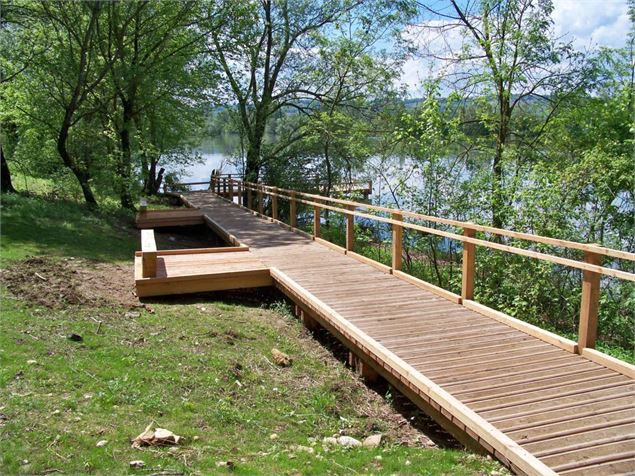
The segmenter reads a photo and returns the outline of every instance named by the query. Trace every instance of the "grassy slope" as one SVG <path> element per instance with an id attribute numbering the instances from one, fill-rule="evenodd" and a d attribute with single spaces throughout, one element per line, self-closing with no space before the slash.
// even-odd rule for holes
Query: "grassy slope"
<path id="1" fill-rule="evenodd" d="M 0 341 L 0 473 L 39 473 L 56 469 L 68 473 L 93 472 L 103 474 L 133 472 L 127 462 L 141 458 L 149 469 L 200 474 L 230 471 L 216 463 L 229 460 L 235 463 L 233 471 L 240 474 L 343 474 L 362 473 L 479 474 L 502 470 L 496 462 L 460 451 L 409 447 L 397 444 L 398 432 L 409 430 L 379 417 L 389 403 L 363 386 L 342 363 L 312 338 L 281 304 L 263 307 L 249 300 L 231 301 L 219 294 L 152 303 L 153 313 L 141 310 L 139 317 L 125 317 L 126 308 L 114 306 L 94 307 L 79 305 L 51 309 L 16 299 L 3 288 Z M 29 255 L 50 255 L 94 258 L 103 262 L 130 262 L 137 238 L 114 217 L 93 215 L 75 203 L 50 202 L 35 198 L 16 197 L 3 199 L 1 264 L 4 268 Z M 131 449 L 130 440 L 152 421 L 186 438 L 177 448 Z M 378 430 L 390 436 L 382 449 L 323 449 L 321 438 L 340 432 L 360 438 Z M 294 357 L 294 366 L 284 369 L 271 364 L 270 351 L 274 346 Z M 65 337 L 72 332 L 84 336 L 84 343 L 72 342 Z M 294 444 L 315 448 L 313 454 L 293 449 Z M 98 440 L 108 440 L 106 447 L 95 447 Z M 95 319 L 103 321 L 98 334 Z"/>

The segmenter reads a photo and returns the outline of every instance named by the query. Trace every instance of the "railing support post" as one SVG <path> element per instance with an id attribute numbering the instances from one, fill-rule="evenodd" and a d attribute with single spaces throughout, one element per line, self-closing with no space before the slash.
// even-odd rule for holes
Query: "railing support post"
<path id="1" fill-rule="evenodd" d="M 217 191 L 217 195 L 221 195 L 221 180 L 220 176 L 217 176 L 216 179 Z"/>
<path id="2" fill-rule="evenodd" d="M 227 177 L 223 177 L 223 195 L 226 196 L 227 192 Z"/>
<path id="3" fill-rule="evenodd" d="M 290 226 L 294 228 L 297 228 L 297 203 L 295 199 L 295 192 L 291 192 L 290 195 L 291 195 L 290 202 Z"/>
<path id="4" fill-rule="evenodd" d="M 403 231 L 403 227 L 400 225 L 392 224 L 392 271 L 401 270 L 402 264 L 402 253 Z M 398 221 L 403 221 L 403 216 L 399 213 L 393 212 L 391 216 L 392 219 Z"/>
<path id="5" fill-rule="evenodd" d="M 584 270 L 583 277 L 578 340 L 578 351 L 581 353 L 584 348 L 594 348 L 597 340 L 598 322 L 598 314 L 600 291 L 600 281 L 601 275 L 595 272 Z M 584 259 L 586 263 L 600 266 L 602 262 L 602 256 L 586 250 Z"/>
<path id="6" fill-rule="evenodd" d="M 320 219 L 320 207 L 316 205 L 314 206 L 313 227 L 313 233 L 314 237 L 320 237 L 320 231 L 321 233 L 320 224 L 321 226 Z M 316 199 L 314 201 L 318 203 L 320 202 Z"/>
<path id="7" fill-rule="evenodd" d="M 240 205 L 241 205 L 243 201 L 242 190 L 242 182 L 238 181 L 236 182 L 237 186 L 237 204 Z"/>
<path id="8" fill-rule="evenodd" d="M 147 278 L 156 277 L 157 259 L 157 248 L 153 229 L 145 229 L 141 231 L 141 249 L 142 253 L 141 257 L 142 265 L 142 277 Z"/>
<path id="9" fill-rule="evenodd" d="M 258 191 L 258 209 L 260 214 L 264 216 L 264 209 L 263 190 L 263 186 L 259 184 Z"/>
<path id="10" fill-rule="evenodd" d="M 476 253 L 476 245 L 472 243 L 463 242 L 462 273 L 462 288 L 461 295 L 462 299 L 473 300 L 474 294 L 475 261 Z M 464 236 L 473 238 L 476 234 L 476 230 L 468 227 L 464 227 L 463 234 Z"/>
<path id="11" fill-rule="evenodd" d="M 275 187 L 273 193 L 271 197 L 272 203 L 272 217 L 274 220 L 278 220 L 278 203 L 277 190 Z"/>
<path id="12" fill-rule="evenodd" d="M 346 251 L 354 251 L 354 242 L 355 238 L 354 227 L 354 215 L 346 214 Z M 345 207 L 353 212 L 355 210 L 355 206 L 350 205 Z"/>
<path id="13" fill-rule="evenodd" d="M 228 180 L 228 198 L 231 203 L 233 203 L 234 193 L 234 182 L 231 177 L 231 175 L 229 175 Z"/>
<path id="14" fill-rule="evenodd" d="M 250 188 L 247 188 L 247 205 L 246 205 L 248 209 L 253 209 L 252 191 L 251 186 L 252 185 L 248 185 L 246 186 Z"/>

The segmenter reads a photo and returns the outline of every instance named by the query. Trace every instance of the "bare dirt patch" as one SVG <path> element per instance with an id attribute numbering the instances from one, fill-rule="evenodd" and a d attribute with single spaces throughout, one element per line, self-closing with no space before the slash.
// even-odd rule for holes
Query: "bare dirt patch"
<path id="1" fill-rule="evenodd" d="M 133 266 L 94 262 L 85 259 L 73 258 L 34 257 L 12 264 L 0 272 L 0 279 L 13 295 L 24 301 L 44 306 L 53 309 L 58 309 L 73 305 L 98 306 L 116 306 L 133 308 L 141 306 L 134 292 Z"/>

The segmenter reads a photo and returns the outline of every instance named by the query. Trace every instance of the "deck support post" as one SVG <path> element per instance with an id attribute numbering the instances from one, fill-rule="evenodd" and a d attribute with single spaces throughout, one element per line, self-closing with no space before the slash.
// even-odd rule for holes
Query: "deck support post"
<path id="1" fill-rule="evenodd" d="M 463 242 L 462 273 L 462 285 L 461 298 L 467 300 L 473 300 L 474 294 L 475 259 L 476 253 L 476 246 L 472 243 Z M 476 233 L 476 230 L 465 226 L 462 234 L 467 237 L 475 237 Z"/>
<path id="2" fill-rule="evenodd" d="M 597 339 L 598 323 L 598 314 L 600 291 L 600 281 L 601 275 L 595 272 L 584 270 L 583 277 L 581 303 L 579 324 L 578 341 L 578 352 L 581 353 L 584 348 L 594 348 Z M 584 259 L 586 263 L 599 266 L 602 264 L 602 255 L 597 254 L 589 251 L 585 251 Z"/>
<path id="3" fill-rule="evenodd" d="M 272 209 L 272 217 L 274 220 L 278 220 L 278 203 L 277 190 L 275 187 L 273 193 L 271 197 L 272 203 L 271 201 Z"/>
<path id="4" fill-rule="evenodd" d="M 354 215 L 346 214 L 346 251 L 354 251 L 354 242 L 355 238 L 354 227 Z M 347 210 L 355 211 L 355 206 L 350 205 L 346 206 Z"/>
<path id="5" fill-rule="evenodd" d="M 316 237 L 320 237 L 321 232 L 320 213 L 320 207 L 316 205 L 314 206 L 313 227 L 313 236 Z M 318 199 L 313 200 L 318 203 L 320 203 Z"/>
<path id="6" fill-rule="evenodd" d="M 264 213 L 264 209 L 263 190 L 263 186 L 259 184 L 257 193 L 258 195 L 258 209 L 260 214 L 263 215 Z"/>
<path id="7" fill-rule="evenodd" d="M 354 353 L 349 350 L 348 362 L 352 369 L 368 383 L 372 383 L 376 382 L 380 379 L 380 375 L 371 367 L 367 364 Z"/>
<path id="8" fill-rule="evenodd" d="M 402 264 L 402 253 L 403 231 L 403 226 L 392 224 L 392 270 L 394 271 L 401 270 Z M 394 212 L 391 216 L 393 220 L 399 221 L 403 221 L 403 217 L 401 213 Z"/>
<path id="9" fill-rule="evenodd" d="M 253 209 L 252 191 L 251 186 L 252 185 L 247 185 L 247 203 L 246 205 L 248 209 Z"/>
<path id="10" fill-rule="evenodd" d="M 291 196 L 290 201 L 290 226 L 294 228 L 297 228 L 297 203 L 295 199 L 295 192 L 291 192 L 290 195 Z"/>

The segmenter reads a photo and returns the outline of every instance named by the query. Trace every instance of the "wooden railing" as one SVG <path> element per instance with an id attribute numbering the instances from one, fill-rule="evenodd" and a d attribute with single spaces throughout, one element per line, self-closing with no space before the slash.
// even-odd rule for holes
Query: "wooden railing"
<path id="1" fill-rule="evenodd" d="M 157 248 L 153 229 L 141 229 L 142 277 L 147 278 L 156 276 Z"/>
<path id="2" fill-rule="evenodd" d="M 601 275 L 635 282 L 635 274 L 617 269 L 602 266 L 603 257 L 611 257 L 635 262 L 635 253 L 612 249 L 592 244 L 587 244 L 501 229 L 489 226 L 420 214 L 409 211 L 389 208 L 253 183 L 239 181 L 229 177 L 218 177 L 213 182 L 212 190 L 228 190 L 227 198 L 233 202 L 236 197 L 238 204 L 264 215 L 264 197 L 270 198 L 271 219 L 278 220 L 279 209 L 278 199 L 289 200 L 289 226 L 297 228 L 297 204 L 303 204 L 313 208 L 313 237 L 319 239 L 321 234 L 321 210 L 327 210 L 343 214 L 346 218 L 346 230 L 345 251 L 353 254 L 354 238 L 354 218 L 358 217 L 392 225 L 392 264 L 388 271 L 403 278 L 410 277 L 401 272 L 402 262 L 403 229 L 409 229 L 461 242 L 463 247 L 461 296 L 457 296 L 459 302 L 472 302 L 474 295 L 476 252 L 477 247 L 483 247 L 579 269 L 583 275 L 582 292 L 578 338 L 578 353 L 587 348 L 594 348 L 597 339 L 598 313 Z M 582 251 L 585 255 L 583 261 L 563 257 L 478 238 L 476 232 L 480 232 L 563 248 Z M 423 221 L 453 226 L 463 230 L 460 234 L 405 221 L 404 219 Z M 370 214 L 368 211 L 390 214 L 389 217 Z"/>

